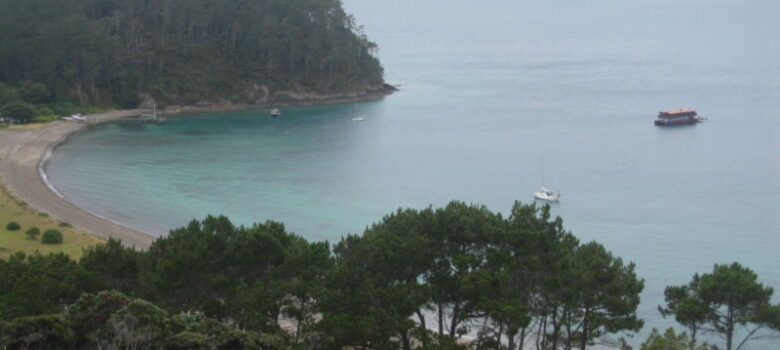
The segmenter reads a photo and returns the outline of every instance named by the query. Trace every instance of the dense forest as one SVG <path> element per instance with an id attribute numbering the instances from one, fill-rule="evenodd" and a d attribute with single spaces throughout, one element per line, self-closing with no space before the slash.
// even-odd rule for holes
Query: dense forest
<path id="1" fill-rule="evenodd" d="M 482 206 L 453 202 L 443 208 L 397 210 L 369 228 L 361 235 L 348 235 L 332 246 L 326 242 L 309 242 L 286 231 L 283 225 L 272 221 L 238 228 L 225 217 L 209 217 L 170 232 L 145 251 L 135 251 L 114 240 L 87 250 L 78 262 L 63 255 L 14 255 L 0 265 L 0 349 L 511 349 L 584 349 L 603 343 L 630 349 L 619 337 L 639 330 L 644 325 L 636 313 L 644 283 L 635 273 L 634 263 L 625 263 L 596 242 L 580 243 L 546 207 L 516 203 L 507 218 Z M 716 266 L 712 274 L 696 275 L 689 285 L 667 287 L 663 314 L 673 317 L 691 333 L 653 332 L 641 350 L 711 349 L 695 340 L 703 332 L 720 332 L 728 342 L 727 350 L 738 349 L 761 329 L 780 329 L 780 306 L 769 304 L 773 289 L 762 286 L 753 272 L 737 264 Z"/>
<path id="2" fill-rule="evenodd" d="M 31 105 L 69 103 L 78 106 L 116 106 L 130 108 L 139 104 L 139 93 L 152 96 L 160 103 L 190 104 L 221 101 L 256 103 L 294 99 L 294 94 L 313 93 L 319 94 L 362 93 L 383 88 L 383 69 L 375 55 L 377 47 L 362 34 L 353 17 L 345 12 L 338 0 L 0 0 L 0 84 L 1 105 L 15 101 L 8 91 L 44 87 L 32 99 L 23 101 Z"/>

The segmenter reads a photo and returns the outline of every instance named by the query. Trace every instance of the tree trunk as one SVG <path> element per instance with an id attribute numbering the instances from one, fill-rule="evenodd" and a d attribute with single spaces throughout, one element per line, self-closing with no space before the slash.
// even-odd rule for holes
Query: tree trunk
<path id="1" fill-rule="evenodd" d="M 403 329 L 400 333 L 402 341 L 402 346 L 403 350 L 411 350 L 411 344 L 410 337 L 407 331 L 403 331 Z"/>
<path id="2" fill-rule="evenodd" d="M 457 317 L 460 310 L 460 304 L 458 301 L 453 308 L 453 309 L 450 326 L 450 336 L 453 340 L 455 338 L 456 328 L 459 322 L 458 317 Z"/>
<path id="3" fill-rule="evenodd" d="M 526 327 L 523 327 L 520 332 L 520 335 L 518 347 L 517 349 L 521 350 L 524 349 L 524 343 L 525 339 Z M 510 348 L 509 350 L 515 350 Z"/>
<path id="4" fill-rule="evenodd" d="M 727 311 L 726 330 L 727 345 L 726 350 L 732 350 L 733 335 L 734 327 L 734 319 L 733 308 L 730 304 Z"/>
<path id="5" fill-rule="evenodd" d="M 582 332 L 581 343 L 581 350 L 586 350 L 587 343 L 589 331 L 588 328 L 588 319 L 589 313 L 587 309 L 585 309 L 585 312 L 583 318 Z"/>
<path id="6" fill-rule="evenodd" d="M 418 317 L 423 331 L 422 334 L 423 334 L 422 339 L 420 339 L 423 345 L 423 347 L 427 347 L 428 343 L 427 328 L 425 319 L 423 314 L 422 313 L 420 309 L 416 310 L 416 313 Z"/>
<path id="7" fill-rule="evenodd" d="M 553 310 L 552 319 L 553 332 L 552 337 L 552 349 L 557 349 L 558 344 L 559 330 L 560 326 L 557 318 L 558 314 L 558 308 L 556 305 Z"/>
<path id="8" fill-rule="evenodd" d="M 508 333 L 507 332 L 508 342 L 508 349 L 514 349 L 515 343 L 515 337 L 512 335 Z M 501 333 L 499 333 L 499 344 L 501 341 Z"/>
<path id="9" fill-rule="evenodd" d="M 441 343 L 441 338 L 442 340 L 444 335 L 443 318 L 443 306 L 441 302 L 439 302 L 438 305 L 438 333 L 439 343 Z"/>

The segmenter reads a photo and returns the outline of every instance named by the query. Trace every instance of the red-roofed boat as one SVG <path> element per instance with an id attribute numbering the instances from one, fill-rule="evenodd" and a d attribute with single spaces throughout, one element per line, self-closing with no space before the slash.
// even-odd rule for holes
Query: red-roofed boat
<path id="1" fill-rule="evenodd" d="M 704 118 L 699 117 L 696 111 L 692 109 L 681 109 L 677 110 L 661 111 L 655 121 L 655 125 L 660 126 L 668 126 L 681 125 L 694 124 L 699 122 L 704 121 Z"/>

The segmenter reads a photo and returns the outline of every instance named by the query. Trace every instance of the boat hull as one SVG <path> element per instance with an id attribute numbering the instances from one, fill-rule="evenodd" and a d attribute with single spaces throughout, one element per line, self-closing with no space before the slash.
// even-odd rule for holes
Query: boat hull
<path id="1" fill-rule="evenodd" d="M 551 202 L 557 202 L 559 198 L 560 197 L 556 194 L 550 195 L 545 194 L 547 193 L 539 192 L 535 192 L 534 195 L 535 199 Z"/>
<path id="2" fill-rule="evenodd" d="M 691 119 L 672 120 L 664 119 L 659 119 L 654 121 L 655 126 L 671 126 L 688 125 L 695 124 L 702 121 L 701 119 L 697 118 L 693 118 Z"/>

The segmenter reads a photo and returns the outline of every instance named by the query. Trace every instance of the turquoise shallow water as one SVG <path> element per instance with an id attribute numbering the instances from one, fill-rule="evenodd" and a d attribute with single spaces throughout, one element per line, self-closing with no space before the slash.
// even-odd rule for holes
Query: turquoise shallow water
<path id="1" fill-rule="evenodd" d="M 528 201 L 540 184 L 540 158 L 544 158 L 545 183 L 564 194 L 553 210 L 581 240 L 597 240 L 625 259 L 636 262 L 639 275 L 647 280 L 640 312 L 650 328 L 673 325 L 656 312 L 665 285 L 686 283 L 694 272 L 709 272 L 713 264 L 737 261 L 755 270 L 763 282 L 780 290 L 780 74 L 780 3 L 769 1 L 602 1 L 595 5 L 556 1 L 539 4 L 498 0 L 477 4 L 463 0 L 418 2 L 401 0 L 389 3 L 349 0 L 344 3 L 378 44 L 389 82 L 402 84 L 400 92 L 379 102 L 285 109 L 282 119 L 268 120 L 266 110 L 176 117 L 161 125 L 126 123 L 96 126 L 73 137 L 56 151 L 46 169 L 53 185 L 70 201 L 105 217 L 158 235 L 207 214 L 225 214 L 240 225 L 274 218 L 308 239 L 333 241 L 347 233 L 356 233 L 399 206 L 440 206 L 453 199 L 475 202 L 506 212 L 514 200 Z M 699 125 L 666 129 L 651 125 L 658 110 L 692 106 L 710 121 Z M 774 349 L 772 339 L 755 343 L 750 349 Z M 349 122 L 355 113 L 367 116 L 365 123 Z"/>

